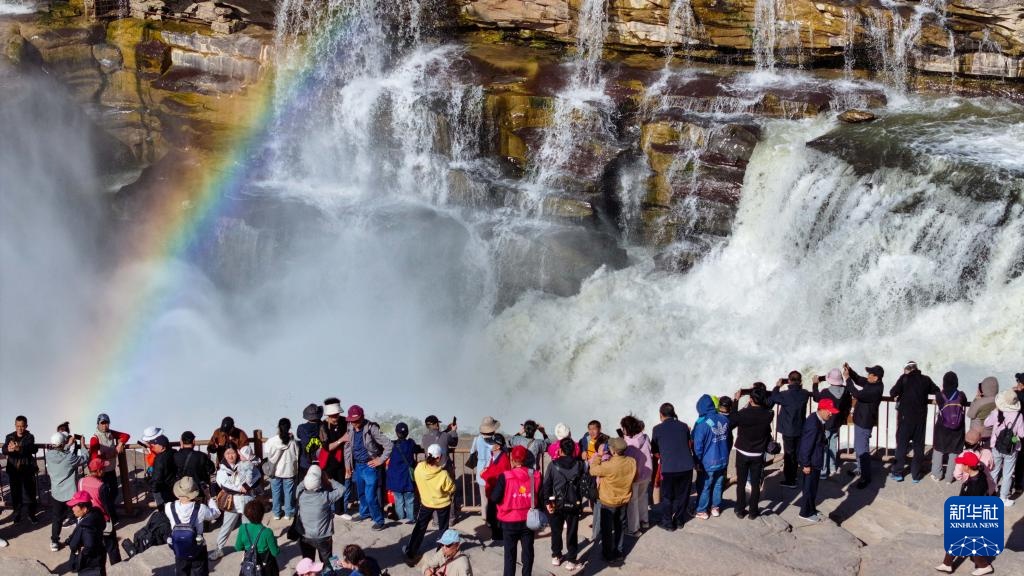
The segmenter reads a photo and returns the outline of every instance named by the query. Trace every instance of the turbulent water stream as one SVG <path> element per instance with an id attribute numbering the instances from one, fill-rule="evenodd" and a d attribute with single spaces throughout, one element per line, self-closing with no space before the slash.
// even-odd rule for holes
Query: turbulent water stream
<path id="1" fill-rule="evenodd" d="M 1019 371 L 1024 330 L 1024 109 L 1000 100 L 924 97 L 893 91 L 880 123 L 854 127 L 838 141 L 827 137 L 837 125 L 833 113 L 809 120 L 759 120 L 762 136 L 750 160 L 732 235 L 686 274 L 656 270 L 652 251 L 621 235 L 631 260 L 625 269 L 600 268 L 572 295 L 556 296 L 567 267 L 558 248 L 575 227 L 538 216 L 537 205 L 561 190 L 559 174 L 572 164 L 578 139 L 614 124 L 599 65 L 607 25 L 603 2 L 584 1 L 576 50 L 530 172 L 512 182 L 482 153 L 484 93 L 460 67 L 464 47 L 438 39 L 420 2 L 340 1 L 328 3 L 283 2 L 278 15 L 278 82 L 273 125 L 236 203 L 244 208 L 218 222 L 210 254 L 174 262 L 167 283 L 175 294 L 145 324 L 146 353 L 124 359 L 107 375 L 115 396 L 158 398 L 166 413 L 158 424 L 176 429 L 200 418 L 213 424 L 228 411 L 243 425 L 268 427 L 280 415 L 298 416 L 302 406 L 332 393 L 375 412 L 458 414 L 468 424 L 489 413 L 511 424 L 529 417 L 581 426 L 590 417 L 612 420 L 631 410 L 651 419 L 654 405 L 669 399 L 690 408 L 700 393 L 724 393 L 796 369 L 820 372 L 841 362 L 895 366 L 912 357 L 935 376 L 950 368 L 961 370 L 961 382 Z M 48 123 L 33 132 L 33 118 L 46 117 L 46 101 L 3 107 L 2 123 L 40 146 L 0 146 L 5 179 L 0 234 L 0 376 L 5 386 L 41 383 L 23 395 L 28 403 L 80 386 L 46 359 L 72 355 L 104 314 L 90 306 L 107 287 L 95 254 L 81 238 L 103 222 L 78 216 L 69 227 L 58 189 L 68 178 L 102 187 L 88 158 L 69 164 L 70 174 L 47 173 L 45 147 L 76 135 L 74 123 Z M 775 69 L 774 25 L 757 46 L 761 71 L 736 73 L 744 88 L 852 83 Z M 506 183 L 511 194 L 527 200 L 488 210 L 468 209 L 451 195 L 474 193 L 460 178 Z M 640 205 L 639 177 L 621 177 L 624 211 Z M 692 113 L 722 120 L 744 115 L 724 103 L 717 109 Z M 38 327 L 29 349 L 15 335 L 26 325 Z M 119 418 L 138 429 L 153 422 L 126 414 Z M 142 270 L 167 263 L 134 262 Z"/>

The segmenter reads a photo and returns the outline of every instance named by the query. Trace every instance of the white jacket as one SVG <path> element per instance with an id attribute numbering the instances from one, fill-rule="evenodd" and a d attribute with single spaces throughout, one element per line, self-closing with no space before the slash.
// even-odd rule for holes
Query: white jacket
<path id="1" fill-rule="evenodd" d="M 280 478 L 295 478 L 298 472 L 299 446 L 295 439 L 290 440 L 286 445 L 278 435 L 268 439 L 264 446 L 264 457 L 275 465 L 273 477 Z"/>

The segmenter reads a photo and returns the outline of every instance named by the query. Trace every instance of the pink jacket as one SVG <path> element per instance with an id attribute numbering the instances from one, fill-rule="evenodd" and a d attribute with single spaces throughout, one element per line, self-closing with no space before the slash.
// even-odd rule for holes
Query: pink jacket
<path id="1" fill-rule="evenodd" d="M 637 465 L 637 476 L 634 482 L 646 482 L 651 480 L 652 474 L 652 463 L 651 444 L 648 437 L 644 432 L 632 437 L 628 436 L 624 437 L 627 447 L 624 455 L 633 457 L 636 461 Z"/>
<path id="2" fill-rule="evenodd" d="M 994 462 L 991 450 L 987 448 L 977 450 L 964 450 L 960 455 L 966 454 L 968 452 L 973 452 L 984 466 L 984 471 L 989 487 L 989 493 L 995 493 L 996 489 L 996 485 L 992 475 L 992 471 Z M 956 464 L 953 472 L 953 476 L 957 481 L 964 482 L 969 478 L 962 464 Z"/>
<path id="3" fill-rule="evenodd" d="M 1019 411 L 1009 411 L 1003 412 L 1004 421 L 1001 425 L 998 421 L 998 417 L 1001 412 L 997 409 L 992 411 L 985 420 L 985 427 L 992 426 L 992 445 L 994 446 L 999 435 L 1002 430 L 1008 428 L 1012 425 L 1014 433 L 1019 437 L 1024 438 L 1024 418 Z M 1020 442 L 1015 445 L 1015 451 L 1020 451 Z"/>

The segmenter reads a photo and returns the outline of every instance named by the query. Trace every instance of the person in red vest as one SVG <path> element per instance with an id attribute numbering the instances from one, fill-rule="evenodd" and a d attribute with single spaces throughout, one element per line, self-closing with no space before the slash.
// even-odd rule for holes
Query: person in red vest
<path id="1" fill-rule="evenodd" d="M 104 488 L 101 497 L 104 511 L 108 514 L 111 522 L 116 523 L 118 519 L 117 511 L 115 506 L 118 483 L 116 469 L 118 457 L 124 450 L 130 438 L 128 434 L 111 429 L 109 415 L 102 413 L 97 416 L 97 426 L 96 433 L 91 437 L 89 447 L 90 459 L 102 459 L 103 465 L 101 478 Z"/>
<path id="2" fill-rule="evenodd" d="M 530 455 L 525 446 L 516 446 L 511 450 L 510 457 L 511 469 L 503 473 L 497 480 L 490 496 L 499 503 L 497 510 L 504 538 L 504 576 L 516 576 L 516 557 L 518 545 L 522 543 L 521 561 L 523 566 L 521 576 L 531 576 L 534 559 L 534 532 L 527 527 L 526 521 L 530 508 L 538 502 L 542 481 L 540 472 L 523 466 Z"/>

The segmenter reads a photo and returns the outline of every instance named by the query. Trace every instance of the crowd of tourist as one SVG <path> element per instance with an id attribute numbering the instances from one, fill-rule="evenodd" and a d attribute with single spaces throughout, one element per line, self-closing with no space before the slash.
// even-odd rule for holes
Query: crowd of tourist
<path id="1" fill-rule="evenodd" d="M 51 437 L 44 456 L 49 481 L 51 551 L 70 550 L 70 569 L 80 574 L 105 574 L 108 563 L 129 559 L 158 544 L 171 547 L 178 575 L 203 575 L 231 549 L 242 554 L 242 575 L 279 575 L 280 536 L 297 544 L 302 557 L 295 574 L 319 574 L 344 569 L 361 576 L 386 574 L 370 551 L 350 543 L 335 554 L 335 521 L 369 522 L 373 531 L 387 530 L 390 520 L 414 525 L 402 548 L 407 564 L 428 576 L 472 575 L 471 558 L 463 548 L 464 536 L 451 527 L 467 494 L 461 493 L 452 451 L 459 445 L 458 423 L 428 416 L 420 443 L 410 438 L 409 423 L 397 423 L 392 438 L 356 404 L 344 410 L 338 397 L 307 406 L 294 434 L 289 418 L 280 418 L 275 435 L 257 443 L 226 416 L 201 453 L 193 431 L 181 432 L 177 449 L 163 428 L 149 427 L 141 434 L 154 513 L 134 537 L 118 543 L 118 461 L 131 436 L 111 429 L 111 417 L 100 413 L 90 439 L 72 433 L 65 422 Z M 550 528 L 550 564 L 572 574 L 582 568 L 579 527 L 588 510 L 592 517 L 591 558 L 612 566 L 624 564 L 628 540 L 655 526 L 672 533 L 692 519 L 706 522 L 723 514 L 727 470 L 732 457 L 736 474 L 733 514 L 744 520 L 770 513 L 760 507 L 766 465 L 782 452 L 782 490 L 801 490 L 798 519 L 811 524 L 825 519 L 817 509 L 819 483 L 841 472 L 839 436 L 845 424 L 853 425 L 855 490 L 873 484 L 869 442 L 878 425 L 886 371 L 880 366 L 867 367 L 863 376 L 845 364 L 811 380 L 809 390 L 796 370 L 769 387 L 760 381 L 731 395 L 701 395 L 692 426 L 680 419 L 674 404 L 663 403 L 649 435 L 641 418 L 626 414 L 612 436 L 594 419 L 577 440 L 568 425 L 559 422 L 551 439 L 544 426 L 527 419 L 513 436 L 501 434 L 501 423 L 490 415 L 481 421 L 464 465 L 474 470 L 482 513 L 492 541 L 504 548 L 504 576 L 532 575 L 537 531 Z M 887 477 L 893 482 L 959 482 L 961 496 L 999 496 L 1006 507 L 1013 506 L 1024 485 L 1020 440 L 1023 436 L 1024 374 L 1016 374 L 1014 388 L 1001 390 L 995 377 L 985 378 L 974 391 L 960 389 L 956 373 L 946 372 L 939 386 L 910 361 L 888 392 L 896 403 L 895 460 Z M 29 430 L 27 417 L 19 415 L 2 445 L 14 524 L 41 520 L 37 484 L 39 443 Z M 995 571 L 989 558 L 974 556 L 974 576 Z M 210 550 L 202 535 L 219 523 L 214 547 Z M 947 554 L 936 570 L 952 573 L 955 558 Z M 926 463 L 925 434 L 932 427 L 931 465 Z M 285 528 L 277 533 L 264 522 L 267 512 Z M 423 549 L 429 531 L 436 531 L 436 548 Z"/>

